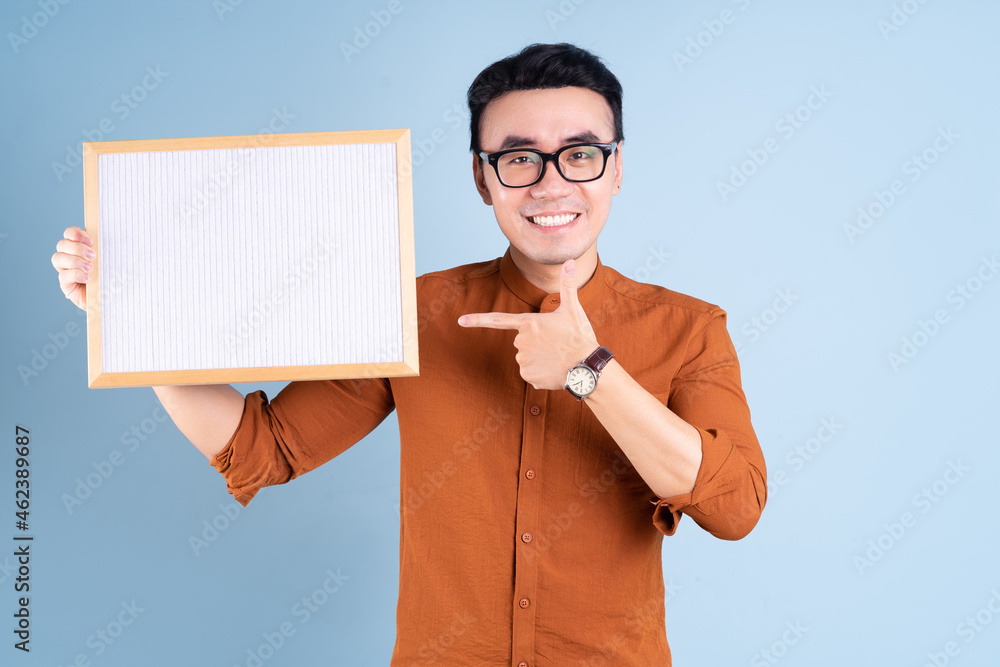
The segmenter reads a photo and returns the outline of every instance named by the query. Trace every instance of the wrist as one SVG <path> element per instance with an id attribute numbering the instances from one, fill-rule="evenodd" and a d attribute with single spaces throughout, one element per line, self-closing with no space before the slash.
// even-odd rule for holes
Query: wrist
<path id="1" fill-rule="evenodd" d="M 614 360 L 614 355 L 605 347 L 598 345 L 589 355 L 585 357 L 575 366 L 568 370 L 564 388 L 579 400 L 583 400 L 595 391 L 602 371 L 610 361 Z"/>
<path id="2" fill-rule="evenodd" d="M 623 370 L 617 359 L 613 359 L 603 368 L 600 379 L 593 391 L 583 401 L 593 406 L 601 403 L 609 396 L 608 392 L 615 393 L 614 387 L 619 380 L 619 375 Z"/>

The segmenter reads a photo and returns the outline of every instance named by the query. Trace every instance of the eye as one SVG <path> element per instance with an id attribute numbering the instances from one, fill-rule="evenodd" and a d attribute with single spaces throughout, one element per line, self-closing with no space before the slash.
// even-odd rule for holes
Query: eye
<path id="1" fill-rule="evenodd" d="M 571 152 L 569 155 L 569 161 L 578 162 L 587 161 L 593 159 L 595 156 L 595 150 L 590 148 L 581 148 Z"/>
<path id="2" fill-rule="evenodd" d="M 535 165 L 539 160 L 538 156 L 535 154 L 527 152 L 518 152 L 504 155 L 501 159 L 501 166 L 519 167 Z"/>

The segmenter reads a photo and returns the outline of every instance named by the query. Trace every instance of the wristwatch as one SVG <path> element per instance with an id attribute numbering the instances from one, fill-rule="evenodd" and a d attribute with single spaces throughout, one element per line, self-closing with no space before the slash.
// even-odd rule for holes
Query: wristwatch
<path id="1" fill-rule="evenodd" d="M 597 382 L 602 370 L 615 356 L 607 348 L 600 346 L 592 354 L 568 371 L 565 388 L 581 401 L 595 390 Z"/>

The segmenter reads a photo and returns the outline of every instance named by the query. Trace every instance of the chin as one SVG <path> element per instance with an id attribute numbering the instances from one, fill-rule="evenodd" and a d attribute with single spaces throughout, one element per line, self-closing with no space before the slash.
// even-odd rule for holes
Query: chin
<path id="1" fill-rule="evenodd" d="M 535 264 L 561 266 L 567 259 L 577 259 L 584 255 L 597 239 L 579 238 L 551 238 L 551 243 L 542 242 L 538 239 L 515 233 L 504 233 L 511 245 L 519 254 Z M 512 230 L 501 230 L 507 232 Z"/>
<path id="2" fill-rule="evenodd" d="M 547 252 L 534 249 L 526 252 L 521 249 L 521 253 L 537 264 L 560 266 L 568 259 L 578 259 L 583 253 L 583 251 L 557 250 Z"/>

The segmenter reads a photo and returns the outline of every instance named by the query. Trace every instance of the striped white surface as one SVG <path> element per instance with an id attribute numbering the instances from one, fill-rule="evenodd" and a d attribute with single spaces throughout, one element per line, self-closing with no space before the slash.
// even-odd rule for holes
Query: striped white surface
<path id="1" fill-rule="evenodd" d="M 394 143 L 285 147 L 269 147 L 106 154 L 98 157 L 103 372 L 135 372 L 403 361 L 395 147 Z"/>

